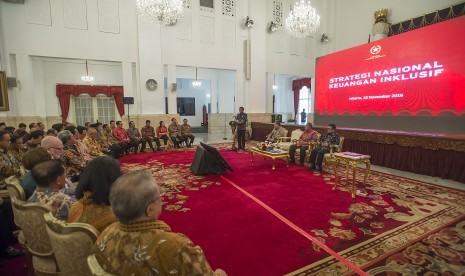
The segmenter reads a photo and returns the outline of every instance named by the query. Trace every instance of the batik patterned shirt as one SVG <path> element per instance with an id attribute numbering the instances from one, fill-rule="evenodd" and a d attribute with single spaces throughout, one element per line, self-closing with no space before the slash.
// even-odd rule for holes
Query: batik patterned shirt
<path id="1" fill-rule="evenodd" d="M 61 220 L 65 220 L 66 221 L 68 217 L 69 211 L 74 202 L 71 197 L 67 195 L 61 190 L 54 190 L 47 187 L 37 187 L 34 193 L 28 200 L 28 202 L 38 202 L 43 203 L 51 207 L 52 215 Z"/>
<path id="2" fill-rule="evenodd" d="M 84 169 L 86 165 L 86 161 L 84 158 L 77 149 L 75 145 L 71 146 L 66 146 L 64 147 L 64 151 L 61 157 L 61 159 L 65 168 L 66 168 L 66 172 L 67 176 L 79 175 Z"/>
<path id="3" fill-rule="evenodd" d="M 155 131 L 153 127 L 151 126 L 144 126 L 144 128 L 143 126 L 141 130 L 142 136 L 142 137 L 146 139 L 150 137 L 153 139 L 154 138 L 156 138 Z"/>
<path id="4" fill-rule="evenodd" d="M 190 125 L 188 124 L 182 124 L 181 127 L 181 135 L 191 135 L 192 133 L 192 129 Z"/>
<path id="5" fill-rule="evenodd" d="M 21 180 L 22 177 L 21 170 L 21 163 L 12 155 L 5 150 L 4 149 L 0 149 L 0 185 L 3 185 L 6 178 L 7 178 L 14 175 L 18 176 Z"/>
<path id="6" fill-rule="evenodd" d="M 127 135 L 132 139 L 140 139 L 141 137 L 141 135 L 138 129 L 136 128 L 128 128 L 127 131 Z"/>
<path id="7" fill-rule="evenodd" d="M 169 226 L 161 221 L 151 220 L 153 221 L 145 221 L 128 224 L 115 223 L 106 228 L 99 237 L 94 246 L 93 251 L 97 260 L 104 270 L 112 274 L 119 275 L 169 275 L 210 276 L 215 275 L 208 263 L 202 250 L 199 246 L 195 246 L 184 234 L 172 233 Z"/>
<path id="8" fill-rule="evenodd" d="M 267 141 L 276 142 L 277 138 L 280 137 L 284 137 L 287 133 L 286 129 L 282 127 L 277 128 L 279 129 L 273 129 L 271 133 L 267 136 Z"/>
<path id="9" fill-rule="evenodd" d="M 87 136 L 85 137 L 84 137 L 83 141 L 82 141 L 86 147 L 90 150 L 90 155 L 94 157 L 102 156 L 106 155 L 101 151 L 101 146 L 96 139 L 94 139 L 88 136 Z"/>
<path id="10" fill-rule="evenodd" d="M 338 146 L 340 143 L 340 137 L 339 133 L 335 132 L 331 132 L 333 133 L 328 133 L 324 135 L 320 138 L 320 141 L 321 143 L 328 142 L 329 145 L 334 145 Z"/>
<path id="11" fill-rule="evenodd" d="M 237 130 L 246 130 L 247 123 L 248 119 L 247 118 L 247 114 L 245 113 L 238 113 L 236 116 L 236 122 L 238 123 L 237 126 Z"/>
<path id="12" fill-rule="evenodd" d="M 179 124 L 171 124 L 169 127 L 169 133 L 170 137 L 175 137 L 180 136 L 181 132 L 181 129 Z"/>

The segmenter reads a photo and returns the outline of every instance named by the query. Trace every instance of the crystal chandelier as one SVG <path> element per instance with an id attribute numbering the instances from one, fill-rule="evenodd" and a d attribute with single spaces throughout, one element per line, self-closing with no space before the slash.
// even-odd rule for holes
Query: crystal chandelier
<path id="1" fill-rule="evenodd" d="M 162 25 L 169 26 L 175 25 L 181 18 L 184 6 L 182 0 L 137 0 L 136 5 L 138 14 L 151 20 L 155 22 L 160 22 Z"/>
<path id="2" fill-rule="evenodd" d="M 202 84 L 201 81 L 198 80 L 198 70 L 196 67 L 196 80 L 192 82 L 192 86 L 195 88 L 199 88 L 201 85 Z"/>
<path id="3" fill-rule="evenodd" d="M 81 76 L 81 80 L 87 82 L 92 82 L 94 81 L 94 77 L 90 76 L 89 77 L 88 70 L 88 63 L 86 59 L 86 74 L 85 76 Z"/>
<path id="4" fill-rule="evenodd" d="M 288 16 L 285 21 L 285 28 L 288 33 L 293 36 L 301 38 L 309 36 L 315 33 L 318 29 L 320 25 L 320 18 L 317 14 L 315 9 L 311 6 L 309 1 L 300 0 L 300 1 L 296 3 Z"/>

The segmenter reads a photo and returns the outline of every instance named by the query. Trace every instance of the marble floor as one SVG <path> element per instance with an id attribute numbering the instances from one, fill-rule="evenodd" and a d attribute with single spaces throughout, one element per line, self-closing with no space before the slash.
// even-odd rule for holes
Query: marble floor
<path id="1" fill-rule="evenodd" d="M 425 182 L 447 187 L 461 190 L 465 191 L 465 183 L 457 182 L 449 179 L 445 179 L 412 173 L 379 166 L 372 165 L 371 168 L 373 170 L 388 174 L 395 175 L 412 179 Z M 232 143 L 231 135 L 229 132 L 227 135 L 221 134 L 195 133 L 195 144 L 202 142 L 210 144 L 219 143 L 223 143 L 228 142 Z"/>

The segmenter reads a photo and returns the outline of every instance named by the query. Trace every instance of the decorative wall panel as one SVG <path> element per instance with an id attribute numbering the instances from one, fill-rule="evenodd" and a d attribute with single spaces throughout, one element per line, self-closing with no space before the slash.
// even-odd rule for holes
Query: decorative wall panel
<path id="1" fill-rule="evenodd" d="M 86 30 L 88 29 L 87 16 L 87 9 L 86 0 L 63 0 L 63 10 L 64 26 L 67 28 Z"/>
<path id="2" fill-rule="evenodd" d="M 212 0 L 200 0 L 200 11 L 201 11 L 214 14 L 214 1 Z"/>
<path id="3" fill-rule="evenodd" d="M 301 39 L 295 37 L 289 36 L 289 41 L 290 45 L 289 50 L 290 55 L 299 55 L 299 44 L 301 43 Z"/>
<path id="4" fill-rule="evenodd" d="M 46 25 L 51 26 L 52 24 L 51 14 L 50 7 L 50 1 L 48 0 L 27 0 L 26 5 L 27 22 L 31 24 Z"/>
<path id="5" fill-rule="evenodd" d="M 120 33 L 119 5 L 119 0 L 98 0 L 98 10 L 99 30 L 100 32 L 115 33 Z"/>
<path id="6" fill-rule="evenodd" d="M 279 28 L 283 26 L 283 5 L 282 1 L 276 0 L 274 0 L 273 3 L 273 22 L 275 22 Z"/>
<path id="7" fill-rule="evenodd" d="M 235 0 L 222 0 L 222 12 L 223 16 L 226 16 L 235 17 Z"/>
<path id="8" fill-rule="evenodd" d="M 186 40 L 191 41 L 192 39 L 192 16 L 190 13 L 186 13 L 184 10 L 184 14 L 180 21 L 175 25 L 176 31 L 176 38 L 180 40 Z"/>
<path id="9" fill-rule="evenodd" d="M 214 25 L 214 18 L 209 16 L 202 16 L 202 14 L 199 18 L 200 32 L 200 41 L 202 42 L 214 44 L 215 40 Z"/>
<path id="10" fill-rule="evenodd" d="M 223 19 L 222 22 L 222 42 L 223 46 L 228 47 L 235 47 L 236 41 L 236 22 L 234 21 Z"/>

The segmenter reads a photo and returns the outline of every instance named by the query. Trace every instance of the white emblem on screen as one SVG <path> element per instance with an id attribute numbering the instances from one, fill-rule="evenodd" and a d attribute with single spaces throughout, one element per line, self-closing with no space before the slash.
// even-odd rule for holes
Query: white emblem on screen
<path id="1" fill-rule="evenodd" d="M 381 46 L 379 45 L 375 45 L 377 46 L 373 46 L 370 50 L 370 53 L 374 55 L 380 53 L 381 51 Z"/>

